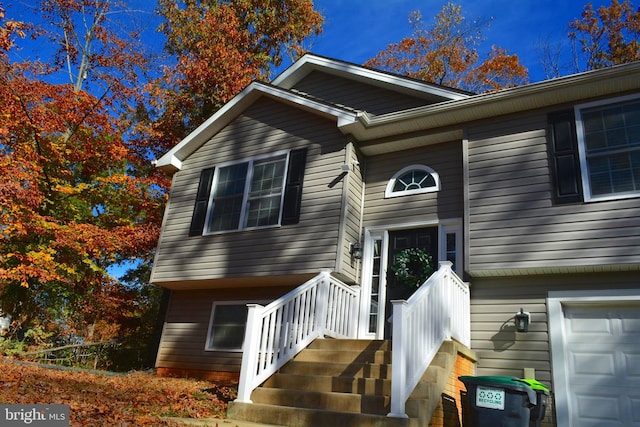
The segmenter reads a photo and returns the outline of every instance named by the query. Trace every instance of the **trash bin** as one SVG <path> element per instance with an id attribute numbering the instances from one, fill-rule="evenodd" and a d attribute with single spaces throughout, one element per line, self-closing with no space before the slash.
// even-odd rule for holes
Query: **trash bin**
<path id="1" fill-rule="evenodd" d="M 534 379 L 521 379 L 525 382 L 536 392 L 537 398 L 537 403 L 535 407 L 531 408 L 530 421 L 529 427 L 540 427 L 541 423 L 545 416 L 549 394 L 549 389 L 545 385 Z"/>
<path id="2" fill-rule="evenodd" d="M 466 407 L 463 405 L 463 413 L 464 427 L 528 427 L 530 422 L 531 410 L 537 403 L 537 393 L 525 382 L 515 377 L 501 376 L 462 376 L 458 378 L 464 383 L 467 390 L 467 396 Z"/>

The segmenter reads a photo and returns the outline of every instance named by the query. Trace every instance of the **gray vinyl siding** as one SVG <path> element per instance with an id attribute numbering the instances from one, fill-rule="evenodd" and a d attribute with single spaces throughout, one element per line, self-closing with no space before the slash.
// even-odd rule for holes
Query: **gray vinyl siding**
<path id="1" fill-rule="evenodd" d="M 550 269 L 568 266 L 574 268 L 597 265 L 609 266 L 638 265 L 640 259 L 640 205 L 636 199 L 557 205 L 552 199 L 552 179 L 548 162 L 546 132 L 546 113 L 504 119 L 469 129 L 468 135 L 469 181 L 469 270 L 472 275 L 489 275 L 507 271 L 532 272 L 537 269 Z"/>
<path id="2" fill-rule="evenodd" d="M 346 184 L 344 187 L 344 209 L 342 223 L 341 254 L 339 260 L 339 264 L 336 270 L 339 274 L 340 278 L 348 282 L 355 282 L 359 280 L 359 270 L 361 261 L 353 259 L 350 253 L 350 244 L 358 242 L 362 243 L 361 235 L 363 198 L 363 184 L 362 165 L 363 161 L 357 150 L 355 144 L 349 144 L 346 163 L 350 165 L 351 170 L 345 175 L 344 179 Z"/>
<path id="3" fill-rule="evenodd" d="M 242 352 L 209 351 L 205 349 L 211 315 L 214 302 L 229 301 L 246 302 L 250 295 L 252 302 L 263 301 L 270 301 L 285 294 L 291 289 L 280 287 L 266 288 L 243 288 L 240 292 L 236 289 L 173 291 L 171 297 L 156 360 L 156 367 L 161 368 L 187 369 L 232 372 L 239 372 L 241 363 Z"/>
<path id="4" fill-rule="evenodd" d="M 314 274 L 325 268 L 335 269 L 341 208 L 342 182 L 329 189 L 329 184 L 340 172 L 340 165 L 344 164 L 346 139 L 336 128 L 336 123 L 264 98 L 257 102 L 201 147 L 184 162 L 182 170 L 175 174 L 162 235 L 158 246 L 152 281 L 159 284 L 233 277 L 246 277 L 267 275 Z M 304 147 L 308 148 L 299 224 L 277 227 L 192 237 L 188 236 L 201 169 L 226 162 L 245 159 L 253 156 Z"/>
<path id="5" fill-rule="evenodd" d="M 460 141 L 446 143 L 370 157 L 366 161 L 366 166 L 364 223 L 365 227 L 412 223 L 419 221 L 435 221 L 452 218 L 463 218 L 463 184 L 462 161 L 462 145 Z M 421 164 L 429 167 L 439 174 L 441 185 L 441 191 L 435 192 L 389 198 L 385 198 L 385 190 L 388 182 L 400 169 L 413 164 Z"/>
<path id="6" fill-rule="evenodd" d="M 474 278 L 471 284 L 471 347 L 478 355 L 477 375 L 502 375 L 522 377 L 524 368 L 535 368 L 536 379 L 553 387 L 552 380 L 546 298 L 549 291 L 566 291 L 612 289 L 636 289 L 640 280 L 640 273 L 636 271 L 623 273 L 601 273 L 505 277 L 501 278 Z M 521 308 L 530 313 L 532 321 L 528 333 L 515 333 L 514 316 Z M 559 324 L 551 326 L 557 328 Z"/>
<path id="7" fill-rule="evenodd" d="M 358 110 L 364 110 L 371 114 L 376 115 L 399 111 L 425 105 L 436 102 L 436 100 L 428 100 L 424 98 L 411 96 L 403 93 L 365 84 L 360 82 L 339 77 L 318 71 L 314 71 L 296 84 L 293 89 L 307 94 L 318 99 Z"/>

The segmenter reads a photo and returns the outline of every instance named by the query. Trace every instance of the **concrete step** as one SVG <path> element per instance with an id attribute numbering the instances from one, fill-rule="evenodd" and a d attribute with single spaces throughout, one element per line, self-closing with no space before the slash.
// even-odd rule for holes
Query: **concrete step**
<path id="1" fill-rule="evenodd" d="M 386 415 L 389 411 L 390 397 L 382 395 L 365 395 L 349 393 L 304 391 L 291 389 L 283 389 L 259 387 L 252 393 L 251 398 L 254 403 L 301 408 L 346 412 Z"/>
<path id="2" fill-rule="evenodd" d="M 347 339 L 315 339 L 306 349 L 323 349 L 327 350 L 331 349 L 336 350 L 340 350 L 344 349 L 351 350 L 376 350 L 391 351 L 391 341 L 387 340 L 369 340 Z"/>
<path id="3" fill-rule="evenodd" d="M 308 362 L 296 360 L 292 360 L 282 367 L 279 372 L 286 374 L 308 375 L 317 376 L 350 376 L 356 378 L 366 378 L 391 379 L 391 364 L 352 363 L 344 363 Z"/>
<path id="4" fill-rule="evenodd" d="M 336 411 L 319 411 L 312 409 L 268 405 L 256 403 L 249 404 L 238 402 L 230 402 L 228 413 L 230 418 L 290 427 L 323 427 L 327 426 L 334 427 L 348 426 L 369 427 L 418 427 L 417 419 L 388 417 L 385 415 L 375 415 Z"/>
<path id="5" fill-rule="evenodd" d="M 332 392 L 351 393 L 378 395 L 389 395 L 391 391 L 391 383 L 390 379 L 369 378 L 346 376 L 308 375 L 299 375 L 278 373 L 267 380 L 262 387 L 273 388 L 286 388 L 304 391 Z"/>
<path id="6" fill-rule="evenodd" d="M 294 360 L 308 362 L 323 362 L 330 361 L 333 363 L 360 363 L 387 364 L 391 364 L 391 351 L 375 350 L 350 350 L 314 349 L 306 349 L 295 356 Z"/>

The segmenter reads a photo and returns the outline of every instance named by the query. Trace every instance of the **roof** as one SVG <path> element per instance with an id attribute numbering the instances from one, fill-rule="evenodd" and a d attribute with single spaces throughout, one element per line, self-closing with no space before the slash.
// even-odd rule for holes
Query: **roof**
<path id="1" fill-rule="evenodd" d="M 640 89 L 640 61 L 554 79 L 490 93 L 475 95 L 465 92 L 379 71 L 349 63 L 315 55 L 307 54 L 277 77 L 272 83 L 253 82 L 156 162 L 156 166 L 171 174 L 180 169 L 185 159 L 259 98 L 265 96 L 293 106 L 334 120 L 338 129 L 347 135 L 353 135 L 363 152 L 368 155 L 409 148 L 418 144 L 442 142 L 463 137 L 463 126 L 470 122 L 508 114 L 578 102 L 584 99 L 624 93 Z M 374 116 L 364 111 L 360 111 L 322 101 L 293 90 L 294 85 L 316 69 L 346 78 L 418 96 L 439 98 L 440 102 L 406 110 Z"/>

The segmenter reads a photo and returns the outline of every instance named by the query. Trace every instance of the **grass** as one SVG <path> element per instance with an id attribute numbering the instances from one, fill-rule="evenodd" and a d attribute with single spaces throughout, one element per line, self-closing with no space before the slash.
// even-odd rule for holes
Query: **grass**
<path id="1" fill-rule="evenodd" d="M 70 426 L 168 426 L 177 424 L 162 417 L 207 418 L 225 415 L 228 401 L 236 397 L 236 385 L 215 383 L 208 381 L 180 378 L 163 378 L 150 373 L 136 372 L 124 375 L 47 368 L 39 365 L 19 363 L 0 357 L 0 404 L 67 404 L 70 409 Z"/>

